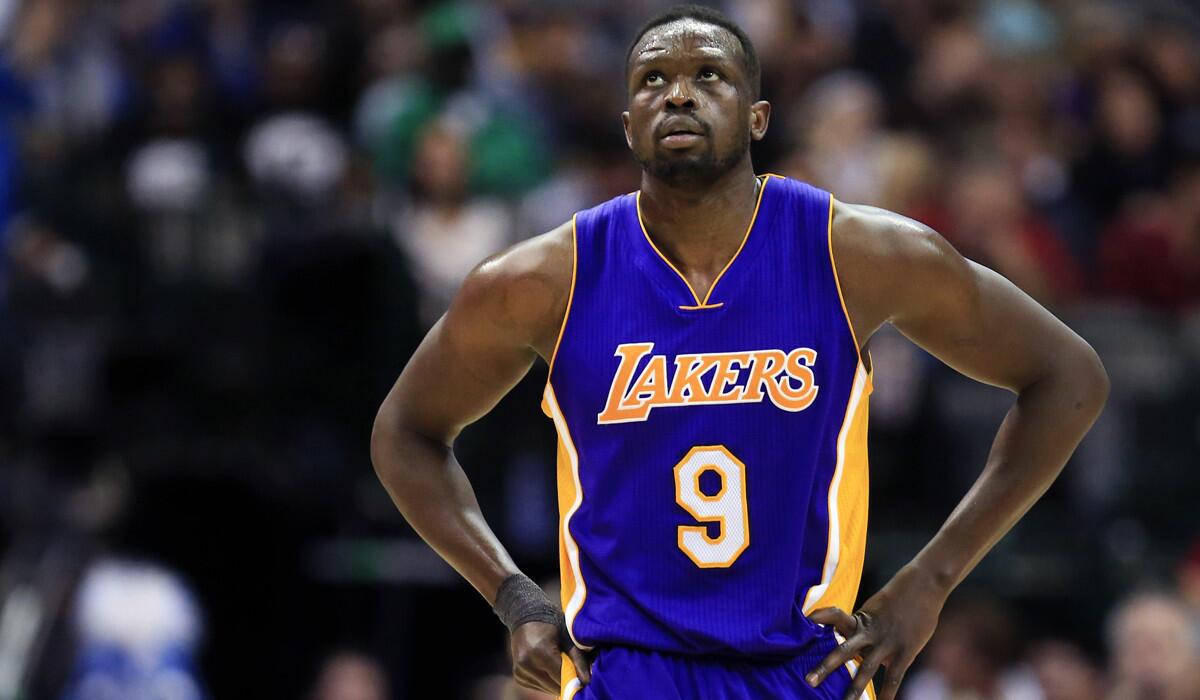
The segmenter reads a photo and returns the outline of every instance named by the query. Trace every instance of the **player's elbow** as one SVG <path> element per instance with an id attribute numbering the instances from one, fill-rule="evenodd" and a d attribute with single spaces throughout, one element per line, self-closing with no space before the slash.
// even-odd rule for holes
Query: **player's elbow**
<path id="1" fill-rule="evenodd" d="M 1070 394 L 1074 399 L 1072 407 L 1093 420 L 1100 414 L 1107 401 L 1111 387 L 1108 374 L 1098 354 L 1087 342 L 1081 339 L 1071 356 L 1068 371 Z"/>
<path id="2" fill-rule="evenodd" d="M 373 466 L 379 478 L 389 490 L 400 488 L 404 482 L 413 477 L 412 470 L 422 468 L 430 459 L 437 461 L 443 458 L 454 438 L 454 434 L 438 432 L 415 419 L 414 407 L 404 405 L 398 394 L 392 393 L 382 404 L 373 423 L 370 441 L 370 455 Z"/>
<path id="3" fill-rule="evenodd" d="M 1093 405 L 1095 410 L 1098 415 L 1107 402 L 1111 389 L 1111 385 L 1109 376 L 1100 358 L 1093 348 L 1089 344 L 1088 348 L 1090 357 L 1092 362 L 1091 366 L 1093 375 L 1092 381 L 1094 394 L 1093 401 Z"/>
<path id="4" fill-rule="evenodd" d="M 401 418 L 396 396 L 394 391 L 384 400 L 377 413 L 372 428 L 370 443 L 370 457 L 375 470 L 380 479 L 387 485 L 389 480 L 396 478 L 396 468 L 401 460 L 401 456 L 405 451 L 405 442 L 408 432 Z"/>
<path id="5" fill-rule="evenodd" d="M 397 427 L 391 418 L 388 404 L 386 400 L 377 413 L 372 428 L 369 448 L 371 461 L 377 474 L 382 480 L 384 476 L 383 467 L 389 461 L 387 456 L 396 452 Z"/>

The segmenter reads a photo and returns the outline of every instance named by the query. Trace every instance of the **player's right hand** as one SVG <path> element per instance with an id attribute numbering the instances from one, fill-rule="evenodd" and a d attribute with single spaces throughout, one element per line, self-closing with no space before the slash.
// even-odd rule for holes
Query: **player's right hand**
<path id="1" fill-rule="evenodd" d="M 565 637 L 557 626 L 541 622 L 528 622 L 517 627 L 511 636 L 511 649 L 513 661 L 513 676 L 517 683 L 524 687 L 556 695 L 560 694 L 562 655 L 566 654 L 575 667 L 577 677 L 584 686 L 590 682 L 590 662 L 581 650 L 572 644 L 563 652 L 561 640 Z"/>

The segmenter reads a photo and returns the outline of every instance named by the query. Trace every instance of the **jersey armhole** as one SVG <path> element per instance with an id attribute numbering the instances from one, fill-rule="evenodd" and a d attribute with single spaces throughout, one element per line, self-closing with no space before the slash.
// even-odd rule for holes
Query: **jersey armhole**
<path id="1" fill-rule="evenodd" d="M 572 265 L 571 280 L 567 303 L 553 350 L 548 360 L 546 387 L 550 386 L 553 372 L 559 348 L 561 344 L 570 315 L 575 291 L 578 267 L 577 218 L 577 213 L 572 218 L 571 238 L 572 242 Z M 548 406 L 543 398 L 541 406 L 543 412 L 548 416 L 552 415 Z"/>
<path id="2" fill-rule="evenodd" d="M 851 339 L 853 343 L 858 363 L 867 371 L 867 385 L 866 390 L 869 394 L 873 387 L 873 364 L 870 359 L 869 350 L 865 359 L 856 336 L 854 328 L 843 293 L 833 248 L 832 233 L 832 224 L 835 201 L 835 197 L 830 193 L 829 198 L 827 232 L 827 239 L 831 268 L 839 300 Z"/>

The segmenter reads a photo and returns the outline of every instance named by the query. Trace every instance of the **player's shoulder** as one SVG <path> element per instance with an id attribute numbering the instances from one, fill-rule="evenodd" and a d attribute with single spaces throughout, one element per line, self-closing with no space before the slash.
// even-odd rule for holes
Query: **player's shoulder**
<path id="1" fill-rule="evenodd" d="M 970 304 L 977 295 L 969 263 L 937 232 L 916 220 L 882 208 L 836 201 L 832 216 L 830 233 L 835 263 L 845 301 L 861 338 L 868 337 L 880 323 L 934 304 Z"/>
<path id="2" fill-rule="evenodd" d="M 841 261 L 868 260 L 878 264 L 891 262 L 901 264 L 914 263 L 931 256 L 937 257 L 946 253 L 951 248 L 943 237 L 925 224 L 895 212 L 872 206 L 834 200 L 830 234 L 836 257 Z"/>
<path id="3" fill-rule="evenodd" d="M 549 231 L 522 241 L 480 262 L 468 275 L 461 288 L 454 305 L 488 317 L 490 321 L 516 330 L 536 344 L 546 336 L 556 333 L 567 303 L 573 276 L 574 252 L 573 222 L 569 221 Z"/>
<path id="4" fill-rule="evenodd" d="M 565 277 L 569 285 L 573 256 L 573 221 L 568 221 L 551 230 L 519 242 L 482 261 L 470 275 L 492 285 L 508 286 L 532 278 L 551 280 Z"/>

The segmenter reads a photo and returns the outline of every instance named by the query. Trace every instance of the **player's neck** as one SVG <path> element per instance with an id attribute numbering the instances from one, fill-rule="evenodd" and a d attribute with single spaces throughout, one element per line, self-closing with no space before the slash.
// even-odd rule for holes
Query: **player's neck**
<path id="1" fill-rule="evenodd" d="M 693 260 L 692 255 L 708 249 L 719 252 L 731 244 L 735 249 L 741 242 L 754 212 L 757 198 L 757 183 L 750 158 L 746 157 L 742 162 L 709 186 L 674 186 L 643 172 L 642 187 L 639 205 L 643 224 L 657 244 L 668 249 L 668 254 L 678 262 L 705 264 L 703 259 Z"/>
<path id="2" fill-rule="evenodd" d="M 696 241 L 730 238 L 740 241 L 745 233 L 746 223 L 754 213 L 757 191 L 754 169 L 749 156 L 709 185 L 671 185 L 642 172 L 642 221 L 656 241 L 687 245 Z"/>

